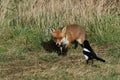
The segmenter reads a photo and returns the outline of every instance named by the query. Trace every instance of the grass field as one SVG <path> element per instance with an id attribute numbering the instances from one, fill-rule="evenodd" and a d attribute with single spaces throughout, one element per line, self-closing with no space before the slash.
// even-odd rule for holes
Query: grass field
<path id="1" fill-rule="evenodd" d="M 63 0 L 0 0 L 0 80 L 120 80 L 120 25 L 120 1 L 118 0 Z M 85 27 L 87 39 L 89 40 L 93 49 L 95 50 L 96 54 L 107 61 L 104 63 L 95 60 L 93 65 L 86 65 L 84 58 L 82 54 L 82 49 L 80 46 L 76 49 L 71 48 L 75 45 L 72 45 L 68 52 L 68 55 L 64 57 L 57 55 L 57 51 L 52 48 L 54 48 L 50 42 L 51 37 L 50 34 L 50 29 L 53 28 L 63 27 L 69 24 L 78 24 Z"/>

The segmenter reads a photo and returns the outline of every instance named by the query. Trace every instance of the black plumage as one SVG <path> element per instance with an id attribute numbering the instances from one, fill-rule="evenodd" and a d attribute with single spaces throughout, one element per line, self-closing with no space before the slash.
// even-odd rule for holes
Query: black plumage
<path id="1" fill-rule="evenodd" d="M 95 59 L 101 61 L 101 62 L 105 62 L 105 60 L 97 56 L 94 51 L 91 47 L 88 41 L 86 39 L 84 42 L 83 53 L 85 57 L 87 65 L 89 63 L 89 59 L 90 61 L 91 59 L 93 64 L 93 59 Z"/>

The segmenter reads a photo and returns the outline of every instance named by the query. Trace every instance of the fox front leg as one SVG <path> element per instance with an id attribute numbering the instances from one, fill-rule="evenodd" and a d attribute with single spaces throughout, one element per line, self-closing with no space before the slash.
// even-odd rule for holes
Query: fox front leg
<path id="1" fill-rule="evenodd" d="M 67 54 L 68 48 L 61 46 L 60 49 L 60 53 L 57 55 L 61 56 L 59 55 L 66 56 Z"/>
<path id="2" fill-rule="evenodd" d="M 68 49 L 69 48 L 63 48 L 63 50 L 62 55 L 65 56 L 67 55 Z"/>
<path id="3" fill-rule="evenodd" d="M 59 47 L 60 51 L 61 52 L 57 55 L 61 55 L 66 56 L 68 51 L 68 49 L 70 45 L 71 44 L 65 44 L 67 45 L 62 45 Z"/>
<path id="4" fill-rule="evenodd" d="M 64 45 L 62 49 L 62 55 L 65 56 L 67 55 L 68 50 L 70 46 L 70 43 L 69 43 L 65 45 Z"/>
<path id="5" fill-rule="evenodd" d="M 63 51 L 63 47 L 61 46 L 59 47 L 60 53 L 59 51 L 58 56 L 62 55 Z"/>
<path id="6" fill-rule="evenodd" d="M 75 39 L 74 44 L 75 45 L 74 48 L 75 50 L 78 46 L 78 43 Z"/>
<path id="7" fill-rule="evenodd" d="M 62 56 L 63 51 L 63 47 L 60 47 L 60 53 Z"/>

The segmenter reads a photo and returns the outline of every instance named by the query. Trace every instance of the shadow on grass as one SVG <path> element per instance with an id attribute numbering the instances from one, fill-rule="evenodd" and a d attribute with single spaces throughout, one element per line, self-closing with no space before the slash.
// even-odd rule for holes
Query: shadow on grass
<path id="1" fill-rule="evenodd" d="M 41 44 L 42 47 L 49 53 L 56 52 L 58 55 L 60 52 L 59 46 L 58 48 L 55 43 L 52 39 L 51 39 L 48 41 L 43 41 Z M 77 41 L 73 41 L 71 45 L 71 49 L 72 48 L 76 49 L 78 46 L 78 42 Z M 73 44 L 73 45 L 72 46 L 72 44 Z M 81 46 L 81 45 L 80 44 L 80 46 Z"/>
<path id="2" fill-rule="evenodd" d="M 59 53 L 59 49 L 55 44 L 55 42 L 51 39 L 48 41 L 43 41 L 41 44 L 44 49 L 48 52 L 50 53 L 54 52 Z"/>

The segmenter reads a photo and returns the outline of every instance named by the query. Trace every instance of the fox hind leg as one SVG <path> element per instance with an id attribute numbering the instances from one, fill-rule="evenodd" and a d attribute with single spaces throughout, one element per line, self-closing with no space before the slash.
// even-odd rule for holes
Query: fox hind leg
<path id="1" fill-rule="evenodd" d="M 64 48 L 62 54 L 64 56 L 66 56 L 68 51 L 68 48 Z"/>
<path id="2" fill-rule="evenodd" d="M 78 42 L 76 40 L 73 42 L 75 46 L 74 47 L 75 50 L 78 46 Z"/>
<path id="3" fill-rule="evenodd" d="M 82 48 L 84 46 L 83 43 L 81 39 L 77 39 L 77 41 L 81 46 Z"/>

